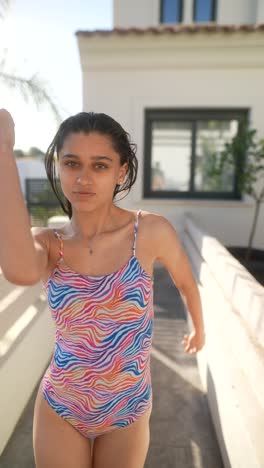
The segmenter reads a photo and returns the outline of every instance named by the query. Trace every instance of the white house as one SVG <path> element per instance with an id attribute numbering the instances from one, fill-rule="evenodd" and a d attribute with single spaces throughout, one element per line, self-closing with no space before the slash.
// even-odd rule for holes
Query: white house
<path id="1" fill-rule="evenodd" d="M 104 112 L 117 119 L 130 134 L 138 148 L 139 170 L 137 181 L 130 194 L 120 202 L 120 206 L 137 207 L 163 214 L 180 228 L 182 213 L 189 212 L 199 219 L 204 228 L 226 245 L 243 245 L 247 243 L 253 217 L 254 203 L 250 197 L 241 197 L 236 185 L 236 173 L 226 175 L 222 181 L 216 185 L 206 178 L 206 165 L 210 163 L 210 150 L 218 150 L 238 131 L 241 119 L 246 118 L 251 125 L 257 129 L 259 137 L 264 137 L 264 23 L 264 1 L 230 0 L 177 0 L 113 0 L 114 29 L 110 30 L 76 31 L 83 77 L 83 109 L 87 111 Z M 264 208 L 260 214 L 254 246 L 264 248 Z"/>
<path id="2" fill-rule="evenodd" d="M 225 174 L 225 178 L 214 185 L 205 175 L 211 152 L 221 148 L 237 132 L 244 117 L 257 129 L 260 136 L 264 137 L 264 101 L 263 96 L 264 70 L 264 0 L 114 0 L 114 28 L 110 31 L 77 31 L 83 77 L 83 110 L 107 113 L 116 118 L 131 135 L 132 141 L 138 145 L 139 172 L 137 181 L 130 194 L 119 204 L 133 208 L 139 207 L 167 216 L 180 231 L 185 226 L 184 244 L 199 282 L 203 307 L 207 340 L 206 346 L 197 356 L 201 379 L 207 396 L 225 467 L 264 468 L 263 434 L 264 430 L 264 361 L 263 357 L 264 331 L 263 309 L 264 297 L 263 289 L 222 246 L 213 236 L 226 244 L 246 245 L 253 216 L 253 201 L 249 198 L 241 198 L 235 183 L 235 174 Z M 7 284 L 2 284 L 9 296 L 3 307 L 0 378 L 1 384 L 0 447 L 1 454 L 48 363 L 54 346 L 54 325 L 38 289 L 34 287 L 25 301 L 22 295 L 24 288 L 17 288 L 14 295 Z M 45 167 L 38 161 L 17 161 L 23 191 L 25 177 L 46 179 Z M 254 245 L 264 249 L 264 207 L 260 216 Z M 199 459 L 199 438 L 193 443 L 195 460 Z M 63 220 L 53 220 L 49 226 L 54 227 Z M 30 361 L 26 380 L 24 364 Z M 199 220 L 199 226 L 193 221 L 194 217 Z M 193 216 L 182 216 L 189 212 Z M 12 305 L 14 313 L 9 313 Z"/>

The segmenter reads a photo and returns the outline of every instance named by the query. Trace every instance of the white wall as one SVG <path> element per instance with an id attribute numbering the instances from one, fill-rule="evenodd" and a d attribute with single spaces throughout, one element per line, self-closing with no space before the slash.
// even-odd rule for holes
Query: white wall
<path id="1" fill-rule="evenodd" d="M 253 216 L 253 201 L 249 199 L 239 201 L 143 199 L 144 121 L 144 109 L 149 108 L 251 108 L 251 124 L 258 129 L 259 135 L 264 137 L 263 100 L 264 65 L 264 33 L 230 34 L 206 34 L 171 36 L 135 36 L 84 38 L 79 38 L 84 87 L 83 110 L 103 111 L 116 118 L 130 134 L 138 146 L 139 172 L 137 181 L 130 194 L 120 204 L 124 206 L 138 207 L 164 215 L 176 225 L 181 225 L 182 214 L 187 211 L 196 215 L 207 230 L 225 244 L 243 245 L 247 243 Z M 262 207 L 254 244 L 259 247 L 264 247 L 263 227 L 264 223 L 264 207 Z"/>
<path id="2" fill-rule="evenodd" d="M 216 3 L 218 4 L 217 11 L 217 23 L 222 24 L 240 24 L 255 23 L 257 15 L 257 4 L 258 0 L 224 0 L 220 0 Z"/>
<path id="3" fill-rule="evenodd" d="M 133 26 L 142 27 L 147 27 L 159 24 L 159 8 L 160 0 L 113 0 L 113 23 L 114 27 L 129 27 Z"/>
<path id="4" fill-rule="evenodd" d="M 263 0 L 257 0 L 257 9 L 256 22 L 259 23 L 264 23 L 264 4 Z"/>
<path id="5" fill-rule="evenodd" d="M 192 217 L 187 216 L 184 220 L 184 229 L 183 242 L 197 280 L 201 296 L 206 337 L 204 348 L 196 356 L 201 379 L 208 401 L 210 410 L 225 468 L 264 468 L 264 449 L 263 444 L 264 422 L 264 319 L 263 315 L 264 299 L 264 289 L 226 250 L 219 242 L 203 230 Z M 189 329 L 194 329 L 188 312 L 187 317 Z"/>
<path id="6" fill-rule="evenodd" d="M 28 287 L 16 286 L 9 283 L 0 273 L 1 300 L 2 304 L 0 318 L 0 396 L 1 400 L 0 411 L 0 457 L 12 434 L 40 378 L 48 366 L 54 346 L 55 330 L 50 310 L 47 305 L 47 300 L 41 283 Z M 22 455 L 17 453 L 18 460 Z"/>
<path id="7" fill-rule="evenodd" d="M 160 0 L 113 0 L 113 21 L 114 27 L 122 27 L 126 28 L 135 26 L 140 27 L 159 26 L 160 12 Z M 263 0 L 217 0 L 216 22 L 220 24 L 235 24 L 252 23 L 264 21 L 264 13 Z M 193 22 L 193 0 L 183 0 L 183 24 L 187 24 Z"/>

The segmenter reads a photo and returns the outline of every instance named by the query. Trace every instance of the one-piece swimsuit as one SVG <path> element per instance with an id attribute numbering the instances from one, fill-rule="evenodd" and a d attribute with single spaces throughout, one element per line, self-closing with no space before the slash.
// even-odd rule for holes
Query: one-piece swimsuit
<path id="1" fill-rule="evenodd" d="M 41 387 L 44 398 L 55 412 L 70 423 L 84 436 L 93 439 L 99 435 L 124 427 L 138 420 L 152 405 L 152 390 L 150 368 L 150 356 L 153 333 L 153 278 L 141 266 L 136 255 L 136 240 L 141 210 L 137 210 L 134 228 L 134 241 L 130 258 L 119 270 L 109 274 L 98 276 L 83 275 L 73 270 L 64 262 L 62 237 L 55 229 L 53 230 L 60 243 L 59 258 L 49 278 L 43 287 L 46 291 L 48 304 L 55 326 L 55 343 L 51 361 L 43 377 Z"/>

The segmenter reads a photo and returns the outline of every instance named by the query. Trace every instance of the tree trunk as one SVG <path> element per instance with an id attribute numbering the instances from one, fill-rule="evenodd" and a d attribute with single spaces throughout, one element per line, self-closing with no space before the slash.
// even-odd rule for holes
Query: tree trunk
<path id="1" fill-rule="evenodd" d="M 256 200 L 254 216 L 251 230 L 249 240 L 248 245 L 245 256 L 245 260 L 248 261 L 250 257 L 252 246 L 258 219 L 261 202 L 261 198 Z"/>

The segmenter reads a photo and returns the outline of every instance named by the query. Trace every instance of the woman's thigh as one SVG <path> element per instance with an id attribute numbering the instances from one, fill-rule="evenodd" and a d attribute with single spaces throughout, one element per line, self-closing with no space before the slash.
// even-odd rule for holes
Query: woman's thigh
<path id="1" fill-rule="evenodd" d="M 37 395 L 34 408 L 33 427 L 33 446 L 36 468 L 91 468 L 91 448 L 90 441 L 78 432 L 71 424 L 56 413 L 50 406 L 42 394 L 40 385 Z"/>
<path id="2" fill-rule="evenodd" d="M 152 408 L 150 408 L 139 420 L 123 428 L 115 430 L 107 434 L 102 435 L 96 438 L 94 442 L 93 453 L 93 461 L 92 468 L 143 468 L 149 448 L 150 436 L 149 421 Z"/>

